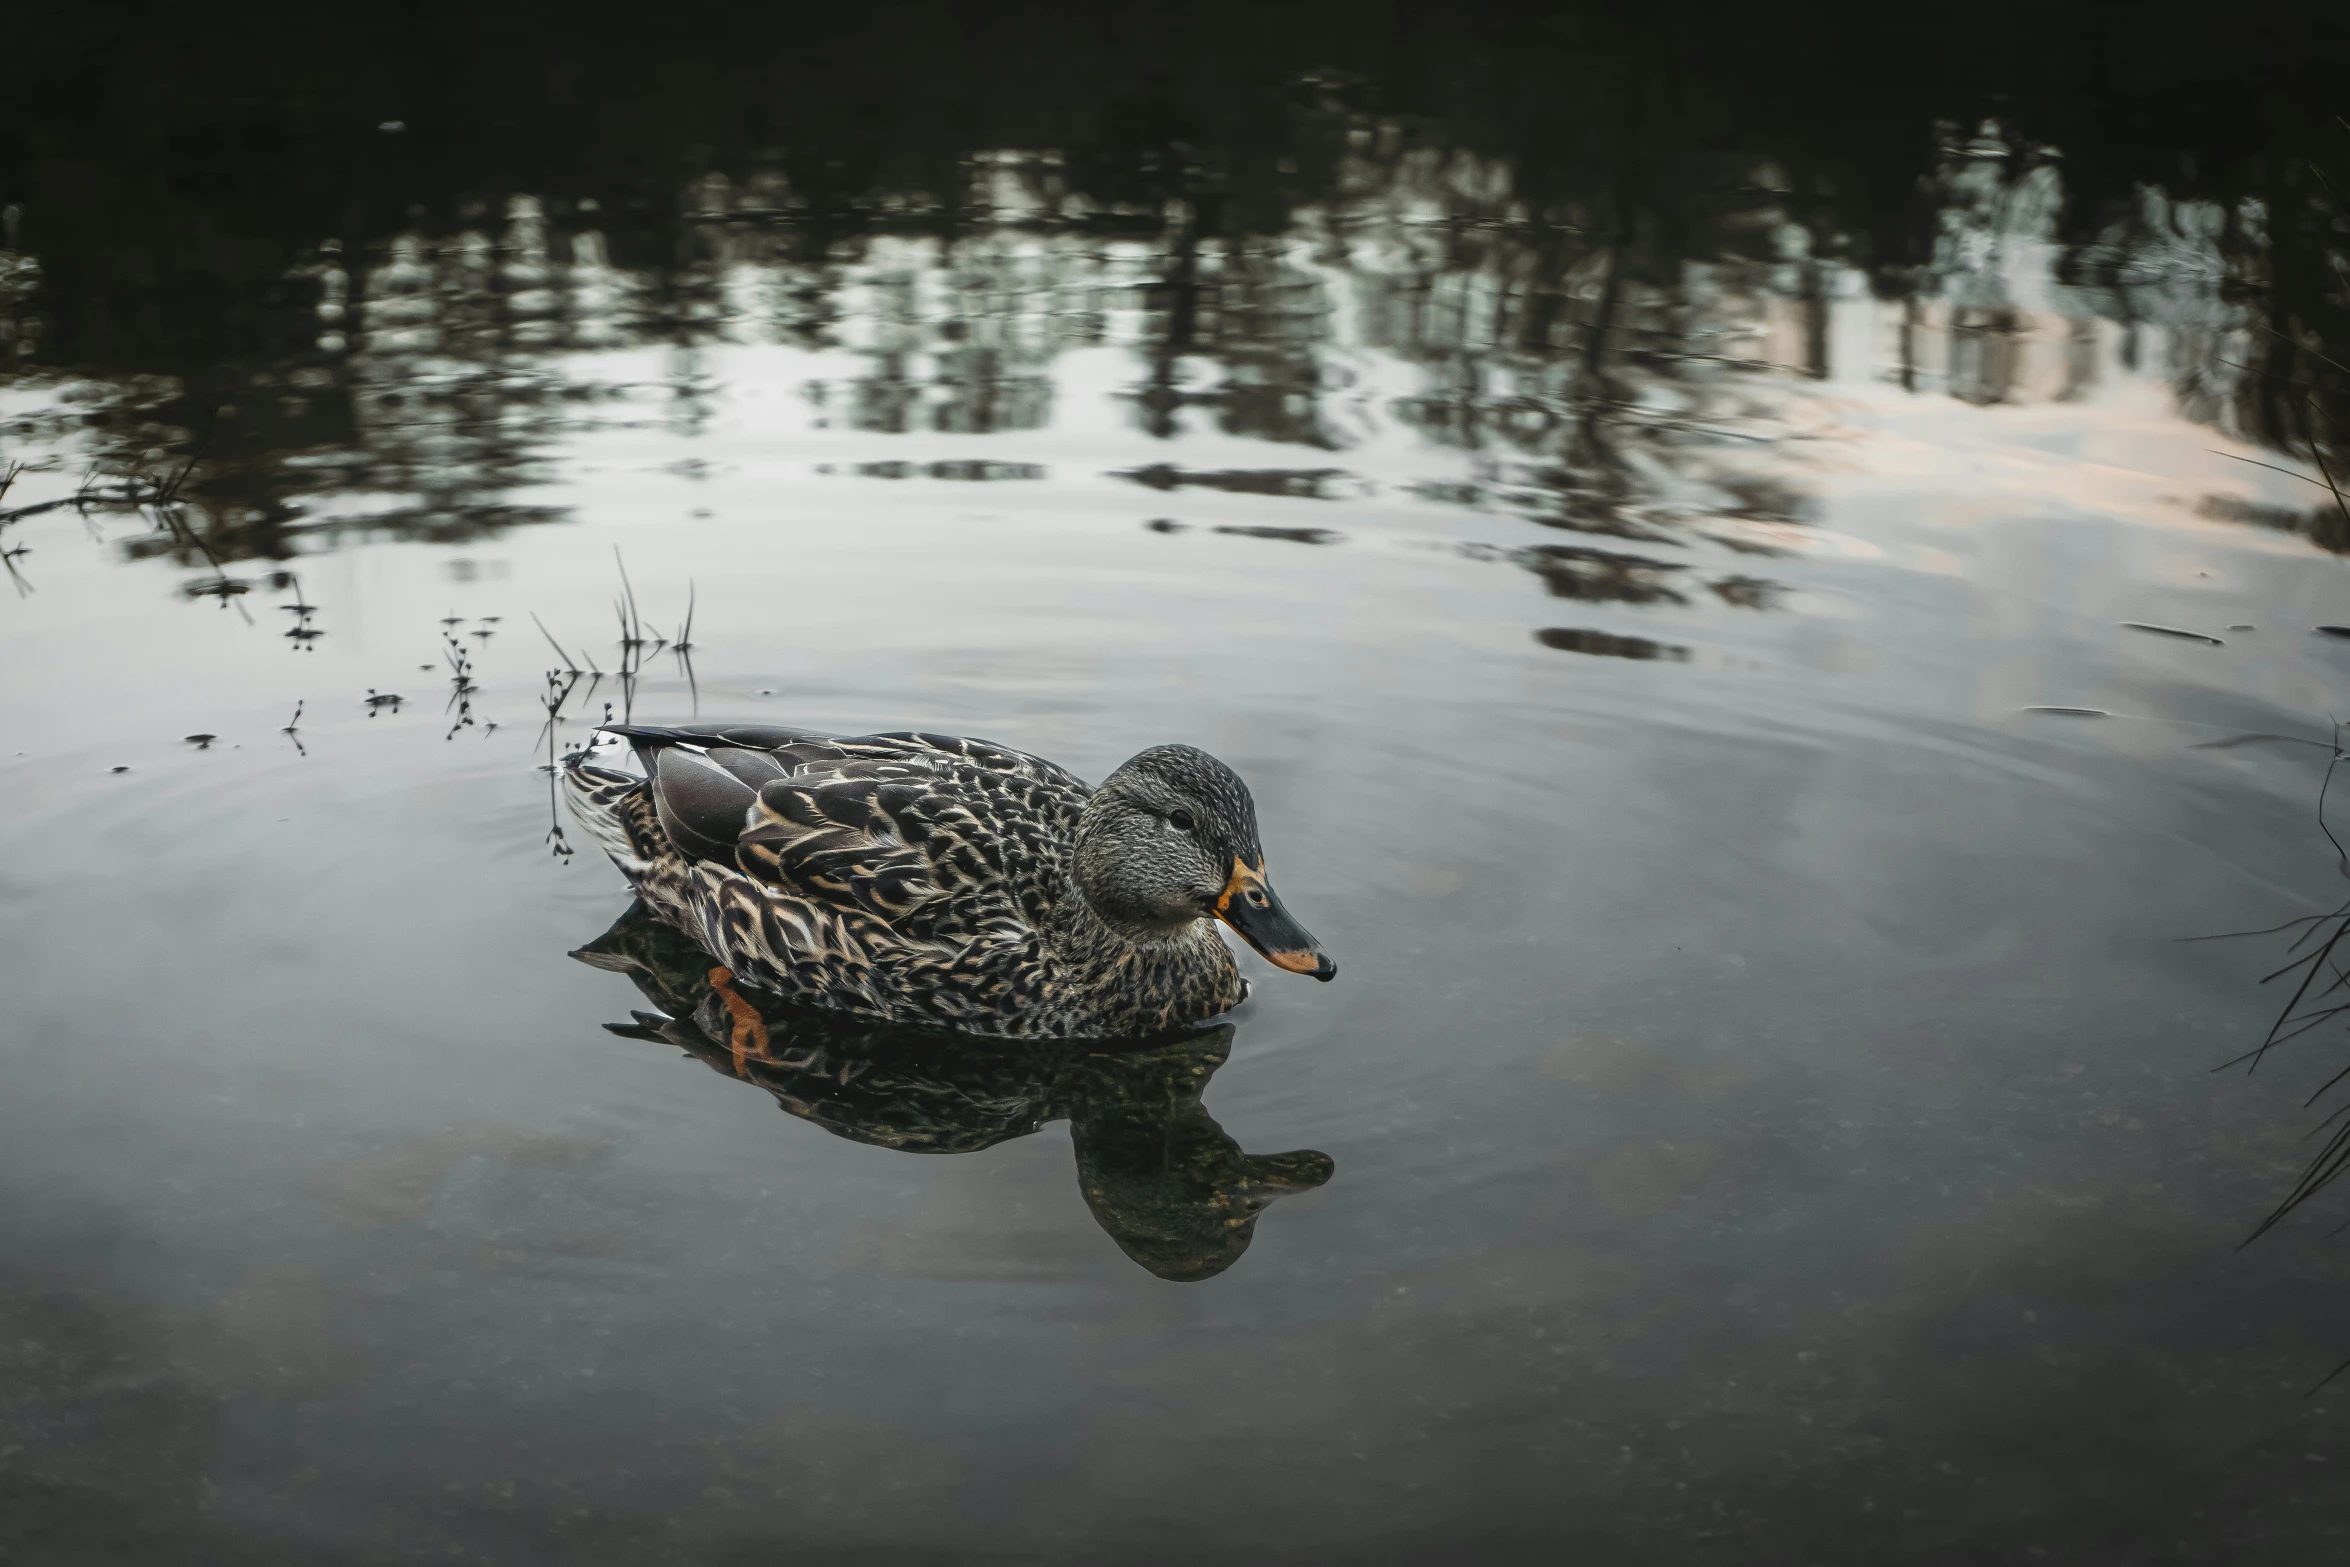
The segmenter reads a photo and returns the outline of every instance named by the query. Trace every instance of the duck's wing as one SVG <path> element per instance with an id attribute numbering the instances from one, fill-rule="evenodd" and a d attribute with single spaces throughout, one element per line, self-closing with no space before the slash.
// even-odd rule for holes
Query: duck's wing
<path id="1" fill-rule="evenodd" d="M 904 730 L 834 742 L 847 747 L 898 748 L 905 752 L 961 759 L 983 772 L 1023 777 L 1053 788 L 1071 790 L 1081 797 L 1090 791 L 1084 781 L 1055 762 L 983 739 Z"/>
<path id="2" fill-rule="evenodd" d="M 961 941 L 980 936 L 1022 936 L 1042 925 L 1067 882 L 1068 862 L 1086 790 L 939 755 L 855 759 L 811 765 L 761 787 L 734 856 L 746 874 L 867 911 L 915 939 Z"/>
<path id="3" fill-rule="evenodd" d="M 650 774 L 660 751 L 678 746 L 703 751 L 734 750 L 761 752 L 773 757 L 787 772 L 812 764 L 864 760 L 882 761 L 953 757 L 988 772 L 1012 774 L 1056 787 L 1085 791 L 1084 782 L 1057 763 L 987 740 L 925 732 L 900 731 L 858 736 L 845 736 L 784 725 L 739 723 L 691 723 L 680 725 L 602 725 L 602 731 L 627 738 Z"/>
<path id="4" fill-rule="evenodd" d="M 731 730 L 724 734 L 652 737 L 651 799 L 665 835 L 688 858 L 727 864 L 776 889 L 877 921 L 905 941 L 959 945 L 976 938 L 1022 936 L 1042 923 L 1066 881 L 1068 851 L 1087 790 L 1057 766 L 1040 777 L 1023 767 L 989 767 L 996 754 L 1034 761 L 978 742 L 959 742 L 978 750 L 951 750 L 924 737 L 807 737 L 762 750 L 716 742 L 746 737 Z"/>

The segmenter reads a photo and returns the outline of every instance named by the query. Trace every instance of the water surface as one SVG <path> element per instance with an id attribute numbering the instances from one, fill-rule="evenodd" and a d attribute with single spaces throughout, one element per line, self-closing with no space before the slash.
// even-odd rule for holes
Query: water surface
<path id="1" fill-rule="evenodd" d="M 1221 97 L 1180 73 L 1125 98 L 1059 76 L 1054 107 L 925 125 L 920 62 L 884 84 L 885 134 L 846 89 L 736 142 L 646 89 L 644 138 L 521 154 L 393 70 L 342 111 L 291 88 L 272 133 L 204 155 L 251 184 L 175 187 L 220 243 L 169 276 L 128 267 L 138 136 L 81 146 L 68 111 L 11 171 L 0 436 L 12 507 L 86 498 L 11 522 L 0 915 L 11 1001 L 0 1050 L 0 1543 L 19 1561 L 1552 1560 L 1699 1562 L 2317 1559 L 2350 1537 L 2339 1388 L 2303 1395 L 2350 1351 L 2350 1254 L 2319 1205 L 2238 1253 L 2302 1166 L 2339 1037 L 2312 1035 L 2247 1076 L 2209 1074 L 2267 1028 L 2281 941 L 2182 943 L 2331 906 L 2339 883 L 2314 808 L 2349 658 L 2341 542 L 2306 436 L 2326 433 L 2323 337 L 2330 209 L 2228 181 L 2233 142 L 2056 144 L 2007 96 L 1936 78 L 1914 106 L 1854 75 L 1787 146 L 1667 146 L 1655 100 L 1626 141 L 1496 141 L 1437 78 L 1297 70 Z M 575 957 L 628 910 L 625 884 L 554 810 L 544 766 L 605 713 L 983 734 L 1099 777 L 1149 743 L 1201 744 L 1250 781 L 1283 895 L 1341 963 L 1327 988 L 1243 959 L 1258 987 L 1228 1033 L 1153 1060 L 909 1064 L 757 1082 L 639 1022 L 654 991 Z M 1240 1249 L 1187 1252 L 1159 1180 L 1231 1181 L 1248 1160 L 1284 1184 Z M 533 138 L 570 98 L 510 83 Z M 1900 179 L 1827 180 L 1818 145 Z"/>

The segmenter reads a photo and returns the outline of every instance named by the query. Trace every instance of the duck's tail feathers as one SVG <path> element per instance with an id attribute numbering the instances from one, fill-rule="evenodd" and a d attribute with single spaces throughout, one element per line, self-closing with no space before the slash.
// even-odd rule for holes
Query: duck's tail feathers
<path id="1" fill-rule="evenodd" d="M 598 725 L 600 732 L 616 735 L 628 741 L 648 774 L 654 772 L 657 752 L 680 744 L 704 749 L 729 748 L 768 752 L 803 741 L 831 738 L 817 732 L 784 725 L 749 723 L 697 723 L 662 725 L 624 723 Z"/>
<path id="2" fill-rule="evenodd" d="M 626 874 L 639 875 L 649 867 L 657 846 L 640 841 L 641 829 L 631 818 L 642 813 L 628 809 L 632 796 L 640 796 L 645 786 L 644 779 L 575 758 L 563 768 L 562 782 L 572 814 L 586 832 Z"/>

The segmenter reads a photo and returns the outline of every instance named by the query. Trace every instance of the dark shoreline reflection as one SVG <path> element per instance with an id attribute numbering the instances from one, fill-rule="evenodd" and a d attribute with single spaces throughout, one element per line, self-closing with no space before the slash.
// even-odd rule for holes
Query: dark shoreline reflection
<path id="1" fill-rule="evenodd" d="M 1072 185 L 1065 148 L 966 145 L 944 193 L 873 185 L 851 219 L 758 153 L 620 203 L 587 195 L 595 169 L 550 170 L 539 187 L 416 202 L 400 220 L 281 237 L 285 263 L 267 284 L 274 326 L 229 354 L 189 357 L 159 338 L 133 353 L 83 320 L 92 240 L 37 206 L 0 264 L 0 303 L 25 318 L 8 341 L 30 397 L 3 434 L 43 442 L 88 425 L 109 473 L 188 463 L 192 529 L 218 561 L 314 554 L 352 537 L 461 542 L 568 515 L 522 497 L 561 477 L 565 444 L 612 427 L 702 432 L 749 348 L 800 377 L 767 415 L 770 442 L 834 431 L 905 438 L 906 454 L 837 470 L 872 479 L 1043 480 L 1042 462 L 941 455 L 927 437 L 1045 432 L 1061 401 L 1094 396 L 1071 356 L 1117 349 L 1126 425 L 1154 442 L 1210 434 L 1266 442 L 1265 462 L 1197 467 L 1170 456 L 1110 470 L 1141 490 L 1348 503 L 1392 489 L 1591 538 L 1772 552 L 1811 523 L 1810 475 L 1784 458 L 1827 427 L 1792 387 L 1812 380 L 1887 385 L 1979 406 L 2093 399 L 2114 382 L 2158 376 L 2193 420 L 2296 456 L 2339 440 L 2336 214 L 2318 198 L 2144 181 L 2122 193 L 2015 124 L 1904 119 L 1905 221 L 1932 219 L 1904 249 L 1862 244 L 1889 216 L 1760 144 L 1669 179 L 1659 168 L 1567 169 L 1538 148 L 1478 150 L 1470 131 L 1308 96 L 1284 121 L 1294 164 L 1282 203 L 1222 201 L 1247 167 L 1160 166 L 1152 202 L 1109 202 Z M 1395 483 L 1355 463 L 1355 448 L 1405 436 L 1457 456 L 1458 474 Z M 1592 597 L 1608 552 L 1562 547 L 1535 568 L 1555 595 Z M 2205 514 L 2342 542 L 2323 524 L 2233 512 L 2216 496 Z M 199 563 L 183 540 L 126 545 Z M 1675 591 L 1660 579 L 1628 602 L 1671 606 Z"/>
<path id="2" fill-rule="evenodd" d="M 1070 1121 L 1080 1189 L 1094 1218 L 1127 1256 L 1161 1279 L 1193 1283 L 1223 1273 L 1248 1249 L 1261 1211 L 1281 1196 L 1322 1186 L 1334 1173 L 1331 1158 L 1313 1149 L 1251 1156 L 1226 1135 L 1200 1102 L 1208 1081 L 1228 1056 L 1235 1030 L 1227 1023 L 1158 1045 L 1122 1048 L 1066 1042 L 992 1041 L 871 1024 L 843 1015 L 790 1007 L 746 991 L 719 992 L 709 981 L 714 959 L 636 902 L 608 931 L 570 955 L 591 966 L 627 975 L 658 1010 L 606 1028 L 625 1037 L 676 1045 L 722 1074 L 763 1087 L 786 1113 L 848 1140 L 910 1153 L 969 1154 L 1036 1132 L 1057 1119 Z"/>
<path id="3" fill-rule="evenodd" d="M 1745 633 L 1710 612 L 1808 613 L 1799 584 L 1732 570 L 1726 556 L 1801 557 L 1821 545 L 1818 456 L 1863 438 L 1884 391 L 1980 407 L 2099 401 L 2156 382 L 2185 417 L 2302 462 L 2337 446 L 2342 324 L 2323 287 L 2343 260 L 2332 209 L 2310 196 L 2143 180 L 2124 195 L 2018 121 L 1907 120 L 1908 196 L 1931 227 L 1888 249 L 1867 197 L 1758 145 L 1700 160 L 1585 167 L 1542 147 L 1480 148 L 1469 127 L 1404 117 L 1313 88 L 1284 111 L 1293 169 L 1274 204 L 1229 201 L 1255 155 L 1151 152 L 1134 188 L 1064 146 L 963 145 L 931 186 L 875 184 L 846 209 L 762 152 L 617 201 L 588 168 L 550 169 L 541 188 L 414 203 L 401 219 L 310 238 L 275 284 L 276 336 L 240 358 L 73 379 L 70 333 L 18 335 L 20 410 L 0 433 L 27 446 L 43 506 L 74 463 L 134 485 L 171 479 L 184 510 L 118 549 L 200 571 L 181 591 L 229 603 L 238 561 L 290 561 L 368 540 L 463 544 L 573 516 L 567 486 L 591 437 L 629 430 L 709 443 L 662 470 L 700 481 L 754 449 L 792 476 L 1056 485 L 1095 476 L 1054 422 L 1105 397 L 1119 412 L 1101 472 L 1172 506 L 1268 503 L 1265 521 L 1151 520 L 1145 526 L 1320 547 L 1354 538 L 1353 505 L 1411 498 L 1575 541 L 1459 549 L 1530 573 L 1550 599 L 1622 607 L 1622 625 L 1523 626 L 1547 650 L 1672 666 Z M 2198 516 L 2345 547 L 2333 515 L 2204 494 Z M 9 309 L 72 311 L 71 252 L 24 256 Z M 1167 447 L 1239 439 L 1261 445 L 1247 461 Z M 927 444 L 985 433 L 1007 444 L 985 458 Z M 1381 471 L 1408 449 L 1413 473 Z"/>

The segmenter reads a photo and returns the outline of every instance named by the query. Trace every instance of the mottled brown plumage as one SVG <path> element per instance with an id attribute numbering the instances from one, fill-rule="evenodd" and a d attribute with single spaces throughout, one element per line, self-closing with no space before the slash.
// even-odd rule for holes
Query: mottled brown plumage
<path id="1" fill-rule="evenodd" d="M 656 913 L 699 942 L 745 984 L 788 999 L 891 1022 L 1016 1038 L 1132 1038 L 1166 1034 L 1231 1009 L 1247 991 L 1212 921 L 1221 916 L 1278 964 L 1327 979 L 1335 967 L 1281 908 L 1263 877 L 1253 806 L 1244 784 L 1217 760 L 1189 747 L 1158 746 L 1127 762 L 1096 790 L 1052 762 L 980 740 L 906 732 L 844 738 L 770 725 L 611 726 L 637 750 L 645 778 L 576 756 L 565 771 L 574 811 Z"/>

